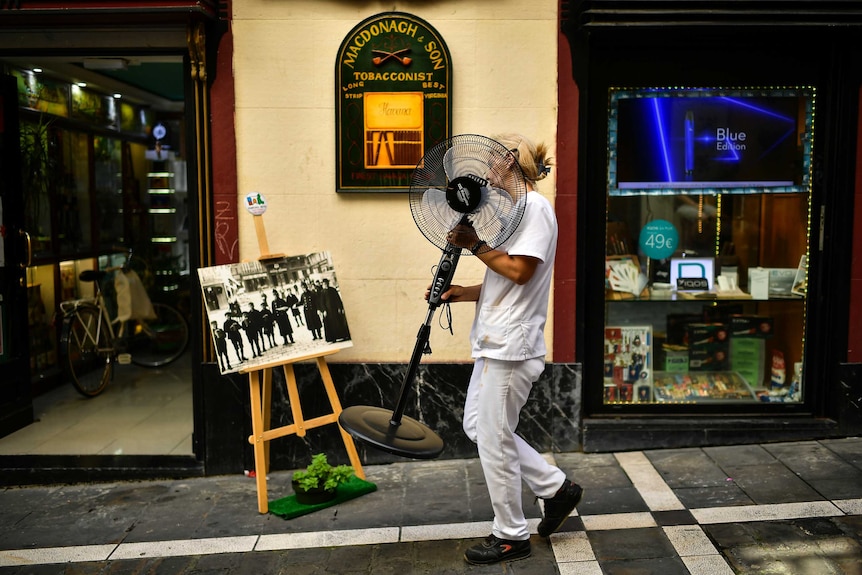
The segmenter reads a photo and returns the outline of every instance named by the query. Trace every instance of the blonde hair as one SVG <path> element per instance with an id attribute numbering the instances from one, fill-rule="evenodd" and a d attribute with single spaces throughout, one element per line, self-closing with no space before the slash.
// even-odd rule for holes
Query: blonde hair
<path id="1" fill-rule="evenodd" d="M 553 159 L 547 157 L 549 149 L 544 143 L 535 144 L 523 135 L 515 133 L 496 134 L 493 139 L 501 143 L 514 154 L 518 161 L 525 178 L 534 183 L 547 177 L 550 167 L 553 163 Z"/>

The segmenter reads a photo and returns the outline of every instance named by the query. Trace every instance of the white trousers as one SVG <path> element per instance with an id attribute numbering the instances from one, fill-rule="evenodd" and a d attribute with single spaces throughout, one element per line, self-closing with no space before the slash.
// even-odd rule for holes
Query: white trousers
<path id="1" fill-rule="evenodd" d="M 527 400 L 533 384 L 542 374 L 544 367 L 544 356 L 524 361 L 506 361 L 483 358 L 476 359 L 466 395 L 463 426 L 467 437 L 477 444 L 480 460 L 494 511 L 493 534 L 500 538 L 511 540 L 529 540 L 530 533 L 522 507 L 522 479 L 536 496 L 544 498 L 552 497 L 562 485 L 566 478 L 564 472 L 548 463 L 540 454 L 515 432 L 518 425 L 520 412 Z"/>

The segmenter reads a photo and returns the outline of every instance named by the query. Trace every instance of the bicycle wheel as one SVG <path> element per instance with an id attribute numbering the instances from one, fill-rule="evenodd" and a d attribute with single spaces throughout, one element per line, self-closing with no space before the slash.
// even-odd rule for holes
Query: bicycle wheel
<path id="1" fill-rule="evenodd" d="M 64 371 L 78 392 L 89 398 L 99 395 L 107 386 L 113 377 L 113 349 L 109 331 L 96 307 L 81 307 L 72 314 L 65 317 L 61 334 L 61 349 L 64 355 L 63 362 Z"/>
<path id="2" fill-rule="evenodd" d="M 131 355 L 131 360 L 134 364 L 145 367 L 158 367 L 169 363 L 180 357 L 185 351 L 189 342 L 189 328 L 186 319 L 173 307 L 159 303 L 152 303 L 156 316 L 154 320 L 138 321 L 130 321 L 127 327 L 128 333 L 127 350 Z"/>

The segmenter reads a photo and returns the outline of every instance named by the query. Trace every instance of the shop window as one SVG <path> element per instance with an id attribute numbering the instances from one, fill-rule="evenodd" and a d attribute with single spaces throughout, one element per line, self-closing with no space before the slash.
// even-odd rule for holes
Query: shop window
<path id="1" fill-rule="evenodd" d="M 31 370 L 37 391 L 50 388 L 58 379 L 60 370 L 57 354 L 58 333 L 55 319 L 61 301 L 82 297 L 92 292 L 92 286 L 78 281 L 78 274 L 97 265 L 97 260 L 121 246 L 130 246 L 138 257 L 151 260 L 155 255 L 151 239 L 153 228 L 148 190 L 153 163 L 148 157 L 147 122 L 153 120 L 153 111 L 75 83 L 28 70 L 14 71 L 18 85 L 23 194 L 25 206 L 25 228 L 29 232 L 34 265 L 27 269 Z"/>
<path id="2" fill-rule="evenodd" d="M 92 248 L 89 156 L 89 138 L 85 133 L 68 131 L 62 134 L 62 153 L 64 172 L 62 184 L 58 190 L 57 206 L 58 243 L 61 254 L 81 253 Z"/>
<path id="3" fill-rule="evenodd" d="M 97 209 L 99 244 L 103 246 L 110 246 L 114 244 L 121 244 L 123 239 L 123 194 L 122 149 L 121 143 L 118 139 L 107 137 L 94 137 L 94 144 L 95 203 Z"/>
<path id="4" fill-rule="evenodd" d="M 57 153 L 60 143 L 58 132 L 40 118 L 39 122 L 21 121 L 22 187 L 24 191 L 25 224 L 30 234 L 34 257 L 39 257 L 53 252 L 52 236 L 53 234 L 51 198 L 53 191 L 59 188 L 62 180 L 62 172 L 56 168 L 60 163 Z"/>
<path id="5" fill-rule="evenodd" d="M 612 90 L 610 101 L 606 240 L 603 405 L 800 403 L 805 399 L 802 379 L 805 350 L 811 154 L 813 135 L 814 90 L 805 88 L 785 89 Z"/>

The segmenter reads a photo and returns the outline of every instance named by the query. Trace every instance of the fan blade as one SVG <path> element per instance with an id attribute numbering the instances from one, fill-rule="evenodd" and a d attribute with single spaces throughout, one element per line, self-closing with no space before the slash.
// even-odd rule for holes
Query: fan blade
<path id="1" fill-rule="evenodd" d="M 427 189 L 422 197 L 422 207 L 434 222 L 441 225 L 448 230 L 454 227 L 461 219 L 463 215 L 450 207 L 447 201 L 445 192 L 434 188 Z"/>
<path id="2" fill-rule="evenodd" d="M 492 248 L 497 248 L 514 232 L 518 225 L 524 210 L 524 201 L 513 202 L 511 195 L 504 190 L 490 186 L 482 188 L 483 199 L 478 209 L 473 212 L 468 216 L 471 223 L 477 231 L 478 236 Z"/>
<path id="3" fill-rule="evenodd" d="M 482 184 L 486 183 L 484 180 L 489 168 L 486 159 L 480 154 L 475 154 L 474 146 L 460 145 L 456 145 L 445 152 L 443 159 L 443 168 L 449 180 L 453 180 L 460 177 L 471 177 L 482 180 Z"/>

